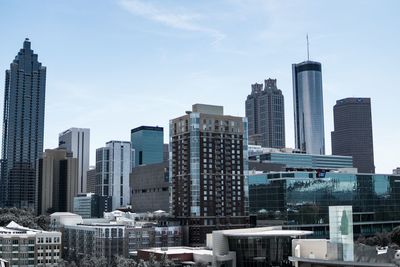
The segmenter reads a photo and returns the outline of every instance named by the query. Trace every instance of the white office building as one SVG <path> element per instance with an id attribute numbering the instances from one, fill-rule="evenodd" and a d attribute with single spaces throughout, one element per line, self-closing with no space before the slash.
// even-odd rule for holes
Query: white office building
<path id="1" fill-rule="evenodd" d="M 97 182 L 96 187 L 96 194 L 103 196 L 112 196 L 112 209 L 114 210 L 121 207 L 125 207 L 130 204 L 130 196 L 129 175 L 134 165 L 132 156 L 134 152 L 129 141 L 110 141 L 106 143 L 106 147 L 103 147 L 96 150 L 96 178 Z"/>
<path id="2" fill-rule="evenodd" d="M 87 186 L 87 172 L 89 169 L 90 140 L 90 129 L 86 128 L 71 128 L 59 134 L 59 147 L 64 148 L 73 153 L 73 157 L 78 159 L 78 193 L 85 193 Z"/>

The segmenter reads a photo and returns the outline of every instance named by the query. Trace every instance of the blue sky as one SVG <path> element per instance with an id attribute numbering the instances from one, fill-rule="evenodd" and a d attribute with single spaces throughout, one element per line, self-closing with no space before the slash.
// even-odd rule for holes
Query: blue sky
<path id="1" fill-rule="evenodd" d="M 6 70 L 20 48 L 25 37 L 29 37 L 40 61 L 47 67 L 47 80 L 45 134 L 45 148 L 55 148 L 58 142 L 58 133 L 70 127 L 87 127 L 91 129 L 91 164 L 95 163 L 94 151 L 110 140 L 130 140 L 130 129 L 142 125 L 164 126 L 164 137 L 168 140 L 168 121 L 190 109 L 193 103 L 204 103 L 224 105 L 226 114 L 244 116 L 244 101 L 250 90 L 250 84 L 269 78 L 276 78 L 285 98 L 286 124 L 286 142 L 288 147 L 294 147 L 291 64 L 306 60 L 306 33 L 310 35 L 310 58 L 322 62 L 323 74 L 326 149 L 331 152 L 330 133 L 333 129 L 332 107 L 338 99 L 355 96 L 372 98 L 375 161 L 377 172 L 386 173 L 400 165 L 398 153 L 400 149 L 399 136 L 400 124 L 396 122 L 400 112 L 399 93 L 400 32 L 399 1 L 354 1 L 246 0 L 120 0 L 16 1 L 0 0 L 1 45 L 0 54 L 0 70 Z M 4 87 L 0 89 L 2 107 Z M 0 79 L 4 81 L 4 71 Z"/>

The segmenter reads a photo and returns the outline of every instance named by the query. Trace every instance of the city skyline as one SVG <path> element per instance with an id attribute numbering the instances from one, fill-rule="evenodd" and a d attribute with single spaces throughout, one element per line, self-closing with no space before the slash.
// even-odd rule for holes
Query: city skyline
<path id="1" fill-rule="evenodd" d="M 91 155 L 91 165 L 94 165 L 94 151 L 108 140 L 129 140 L 130 129 L 143 125 L 157 125 L 167 129 L 169 119 L 177 116 L 193 103 L 210 103 L 224 106 L 228 114 L 244 116 L 243 102 L 253 83 L 268 77 L 276 78 L 285 97 L 286 146 L 294 147 L 291 64 L 306 60 L 306 32 L 310 35 L 310 59 L 322 62 L 323 74 L 326 154 L 330 154 L 330 133 L 333 129 L 333 106 L 336 100 L 348 97 L 370 97 L 372 102 L 372 112 L 376 173 L 389 173 L 400 164 L 396 158 L 397 125 L 393 122 L 397 112 L 396 97 L 388 98 L 388 94 L 396 94 L 394 86 L 400 82 L 396 74 L 396 63 L 400 57 L 396 48 L 399 41 L 395 24 L 399 22 L 395 12 L 400 4 L 394 1 L 381 5 L 372 2 L 354 1 L 343 8 L 344 2 L 328 3 L 306 2 L 250 1 L 230 0 L 217 3 L 206 1 L 202 5 L 191 3 L 166 5 L 159 1 L 106 1 L 95 5 L 86 16 L 82 10 L 90 6 L 90 2 L 83 4 L 77 1 L 68 3 L 5 3 L 0 21 L 10 21 L 11 16 L 16 18 L 18 26 L 29 22 L 30 27 L 19 27 L 1 30 L 6 36 L 0 56 L 0 69 L 5 70 L 24 38 L 29 37 L 32 42 L 32 47 L 49 69 L 47 89 L 44 149 L 57 147 L 58 133 L 69 127 L 81 127 L 90 128 L 92 132 Z M 12 12 L 18 9 L 38 11 L 40 15 L 34 12 Z M 354 15 L 362 26 L 353 26 Z M 224 9 L 229 10 L 222 16 L 216 16 Z M 341 20 L 334 19 L 337 13 L 341 13 Z M 152 111 L 144 117 L 145 111 Z M 390 124 L 392 131 L 386 131 Z M 231 22 L 235 27 L 227 27 Z M 164 135 L 165 143 L 169 139 Z M 88 18 L 87 24 L 81 25 Z"/>

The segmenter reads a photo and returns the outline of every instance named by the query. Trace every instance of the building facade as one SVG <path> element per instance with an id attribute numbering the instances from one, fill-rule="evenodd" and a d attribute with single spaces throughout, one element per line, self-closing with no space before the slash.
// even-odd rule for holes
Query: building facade
<path id="1" fill-rule="evenodd" d="M 96 177 L 97 181 L 96 186 L 96 194 L 100 196 L 112 196 L 112 204 L 113 210 L 121 207 L 125 207 L 130 204 L 130 195 L 129 176 L 131 172 L 133 164 L 132 159 L 133 155 L 133 151 L 131 147 L 131 143 L 127 141 L 110 141 L 106 143 L 106 147 L 100 148 L 96 150 Z"/>
<path id="2" fill-rule="evenodd" d="M 74 197 L 74 201 L 73 212 L 79 215 L 83 218 L 99 218 L 103 217 L 103 212 L 112 212 L 112 197 L 108 196 L 99 196 L 92 193 L 87 193 L 83 194 L 78 194 L 78 196 Z"/>
<path id="3" fill-rule="evenodd" d="M 287 170 L 297 170 L 302 169 L 304 170 L 311 169 L 329 170 L 345 168 L 353 168 L 353 160 L 351 156 L 322 155 L 318 155 L 297 153 L 291 153 L 272 152 L 268 153 L 265 153 L 255 156 L 248 157 L 250 161 L 254 161 L 266 163 L 283 164 Z"/>
<path id="4" fill-rule="evenodd" d="M 125 226 L 121 224 L 111 224 L 105 223 L 103 224 L 99 223 L 97 224 L 87 224 L 65 225 L 63 229 L 63 248 L 65 259 L 70 260 L 77 260 L 81 259 L 87 255 L 99 258 L 104 256 L 110 264 L 112 258 L 116 255 L 127 257 L 128 255 L 127 245 L 125 237 Z"/>
<path id="5" fill-rule="evenodd" d="M 78 193 L 78 161 L 76 158 L 72 158 L 72 154 L 64 149 L 46 149 L 41 159 L 38 160 L 38 195 L 37 206 L 38 214 L 52 213 L 57 211 L 62 212 L 71 212 L 73 209 L 73 199 Z"/>
<path id="6" fill-rule="evenodd" d="M 45 107 L 46 69 L 38 60 L 38 55 L 33 52 L 29 39 L 25 39 L 23 47 L 10 65 L 10 69 L 6 71 L 4 103 L 3 122 L 1 183 L 2 191 L 1 193 L 3 205 L 20 208 L 35 209 L 36 187 L 36 160 L 40 157 L 43 150 L 44 117 Z"/>
<path id="7" fill-rule="evenodd" d="M 337 101 L 333 109 L 334 117 L 334 130 L 331 134 L 332 146 L 332 154 L 336 155 L 353 156 L 354 165 L 360 173 L 375 173 L 373 145 L 372 117 L 371 114 L 371 102 L 370 98 L 346 98 Z"/>
<path id="8" fill-rule="evenodd" d="M 141 126 L 131 130 L 131 140 L 132 148 L 135 149 L 135 167 L 146 164 L 150 164 L 159 163 L 163 162 L 163 128 L 156 126 Z"/>
<path id="9" fill-rule="evenodd" d="M 37 266 L 58 266 L 59 261 L 61 258 L 61 233 L 57 232 L 41 231 L 24 227 L 12 221 L 5 227 L 0 227 L 0 258 L 4 259 L 9 262 L 9 266 L 26 266 L 30 267 Z"/>
<path id="10" fill-rule="evenodd" d="M 132 193 L 131 198 L 132 208 L 134 212 L 145 212 L 161 210 L 169 212 L 169 177 L 168 162 L 138 166 L 134 168 L 130 176 L 130 185 L 132 189 Z"/>
<path id="11" fill-rule="evenodd" d="M 264 147 L 282 148 L 285 147 L 285 130 L 284 97 L 281 90 L 277 89 L 276 79 L 269 79 L 265 81 L 264 89 L 262 84 L 252 84 L 252 91 L 250 95 L 248 95 L 245 103 L 246 107 L 246 116 L 248 119 L 248 127 L 249 143 L 256 145 L 260 145 Z"/>
<path id="12" fill-rule="evenodd" d="M 394 175 L 365 174 L 332 172 L 328 172 L 322 177 L 316 172 L 282 172 L 274 173 L 253 175 L 249 177 L 249 187 L 250 213 L 255 216 L 263 223 L 284 225 L 285 228 L 295 229 L 312 230 L 316 237 L 329 238 L 329 206 L 340 206 L 351 205 L 353 209 L 353 228 L 355 237 L 360 235 L 367 236 L 384 231 L 389 232 L 396 226 L 400 224 L 400 181 L 400 176 Z"/>
<path id="13" fill-rule="evenodd" d="M 323 105 L 323 92 L 322 85 L 321 64 L 318 62 L 310 61 L 306 61 L 301 63 L 292 65 L 293 83 L 294 116 L 295 130 L 295 144 L 296 148 L 310 154 L 325 154 L 324 116 Z"/>
<path id="14" fill-rule="evenodd" d="M 222 106 L 215 106 L 199 104 L 195 104 L 190 113 L 170 121 L 170 149 L 171 157 L 169 166 L 171 186 L 171 211 L 172 215 L 183 220 L 185 225 L 188 225 L 188 235 L 185 241 L 189 244 L 205 244 L 205 234 L 217 228 L 246 226 L 248 222 L 248 202 L 247 179 L 248 166 L 247 157 L 247 118 L 224 115 Z"/>
<path id="15" fill-rule="evenodd" d="M 73 157 L 78 159 L 78 193 L 85 193 L 87 185 L 87 172 L 89 169 L 90 142 L 90 129 L 84 128 L 71 128 L 59 134 L 59 147 L 67 149 L 67 151 L 72 151 Z"/>
<path id="16" fill-rule="evenodd" d="M 87 172 L 87 183 L 86 192 L 89 193 L 95 193 L 96 191 L 96 168 L 94 167 L 90 167 L 90 168 Z"/>

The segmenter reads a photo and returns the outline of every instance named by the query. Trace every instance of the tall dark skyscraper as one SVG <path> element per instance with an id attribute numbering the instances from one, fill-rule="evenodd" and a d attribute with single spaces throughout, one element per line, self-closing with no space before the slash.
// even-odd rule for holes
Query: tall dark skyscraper
<path id="1" fill-rule="evenodd" d="M 370 98 L 346 98 L 337 101 L 334 107 L 334 130 L 331 134 L 332 146 L 332 154 L 336 155 L 353 156 L 353 165 L 357 168 L 360 173 L 375 173 L 373 146 L 372 120 L 371 115 L 371 103 Z"/>
<path id="2" fill-rule="evenodd" d="M 310 154 L 325 154 L 324 122 L 323 103 L 322 78 L 321 71 L 321 64 L 318 62 L 310 61 L 306 61 L 301 63 L 292 65 L 293 83 L 294 116 L 295 128 L 295 147 Z"/>
<path id="3" fill-rule="evenodd" d="M 249 142 L 256 145 L 260 145 L 264 147 L 282 148 L 285 147 L 285 128 L 284 105 L 284 97 L 281 90 L 278 89 L 276 79 L 269 79 L 265 81 L 264 89 L 262 84 L 253 84 L 251 93 L 246 100 L 246 116 L 248 119 Z"/>
<path id="4" fill-rule="evenodd" d="M 3 124 L 2 149 L 2 179 L 1 183 L 3 191 L 3 205 L 33 209 L 35 208 L 36 180 L 36 161 L 41 155 L 43 151 L 43 144 L 45 97 L 46 69 L 38 60 L 38 56 L 33 52 L 29 39 L 25 39 L 23 47 L 10 65 L 10 69 L 6 71 Z"/>

